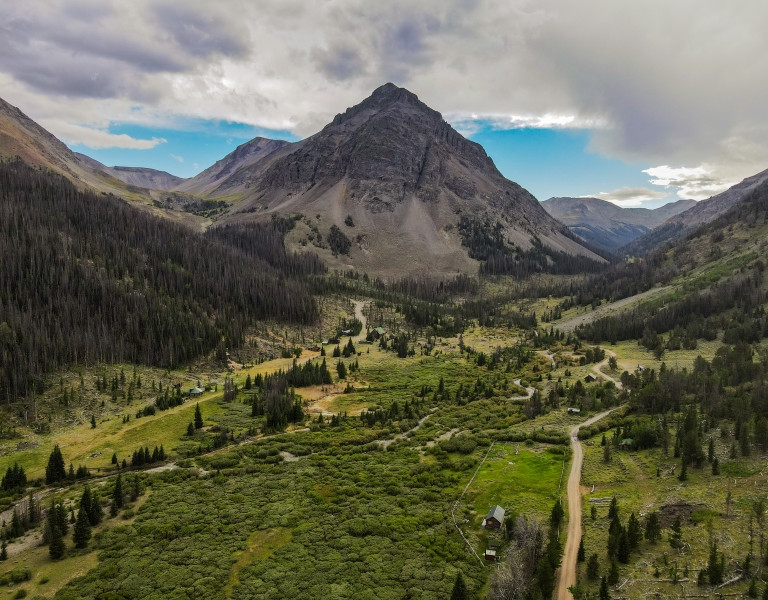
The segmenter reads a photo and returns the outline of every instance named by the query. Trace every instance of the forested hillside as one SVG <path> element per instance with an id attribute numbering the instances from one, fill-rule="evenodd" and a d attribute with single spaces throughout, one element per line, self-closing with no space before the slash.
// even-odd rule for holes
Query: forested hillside
<path id="1" fill-rule="evenodd" d="M 204 236 L 132 208 L 116 198 L 78 191 L 65 177 L 31 168 L 20 161 L 0 163 L 0 307 L 0 402 L 7 402 L 42 387 L 44 374 L 65 365 L 123 361 L 169 367 L 177 366 L 219 347 L 222 357 L 225 348 L 242 344 L 245 329 L 257 320 L 274 319 L 304 323 L 315 320 L 318 310 L 310 293 L 289 274 L 315 272 L 321 268 L 313 255 L 302 258 L 288 256 L 282 246 L 279 225 L 267 224 L 252 232 L 260 243 L 240 249 L 224 244 L 225 231 Z"/>

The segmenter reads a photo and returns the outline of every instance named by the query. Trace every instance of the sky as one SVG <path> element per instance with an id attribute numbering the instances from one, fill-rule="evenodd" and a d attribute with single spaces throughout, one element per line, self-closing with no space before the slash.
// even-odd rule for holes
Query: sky
<path id="1" fill-rule="evenodd" d="M 596 196 L 624 206 L 652 207 L 683 198 L 704 199 L 768 167 L 768 38 L 763 31 L 768 19 L 768 3 L 763 0 L 645 0 L 639 3 L 620 0 L 392 0 L 131 0 L 0 0 L 0 95 L 75 149 L 109 165 L 148 166 L 189 178 L 255 135 L 296 141 L 318 131 L 337 114 L 368 96 L 378 86 L 389 81 L 411 90 L 461 132 L 484 146 L 504 175 L 526 187 L 541 201 L 551 196 Z"/>

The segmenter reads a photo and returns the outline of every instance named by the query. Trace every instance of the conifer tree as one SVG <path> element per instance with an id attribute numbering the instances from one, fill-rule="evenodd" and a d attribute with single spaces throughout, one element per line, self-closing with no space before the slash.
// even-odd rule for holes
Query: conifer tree
<path id="1" fill-rule="evenodd" d="M 600 587 L 599 596 L 600 600 L 610 600 L 610 597 L 607 580 L 604 575 L 601 579 L 601 583 Z"/>
<path id="2" fill-rule="evenodd" d="M 457 571 L 457 575 L 452 592 L 451 596 L 451 600 L 469 600 L 469 594 L 461 571 Z"/>
<path id="3" fill-rule="evenodd" d="M 27 514 L 27 518 L 31 526 L 33 526 L 38 523 L 40 518 L 40 514 L 39 507 L 35 501 L 34 495 L 31 491 L 28 497 Z"/>
<path id="4" fill-rule="evenodd" d="M 600 569 L 599 558 L 597 553 L 593 553 L 590 557 L 587 566 L 587 576 L 590 580 L 594 580 L 598 578 Z"/>
<path id="5" fill-rule="evenodd" d="M 58 527 L 57 523 L 51 522 L 50 527 L 50 531 L 51 537 L 49 549 L 49 555 L 53 560 L 57 560 L 63 557 L 65 549 L 62 530 Z"/>
<path id="6" fill-rule="evenodd" d="M 86 485 L 81 496 L 79 504 L 79 510 L 85 510 L 86 512 L 90 509 L 92 500 L 91 495 L 90 487 Z"/>
<path id="7" fill-rule="evenodd" d="M 627 538 L 630 550 L 636 549 L 639 545 L 642 539 L 642 531 L 639 522 L 635 516 L 634 512 L 632 512 L 628 520 L 627 527 Z"/>
<path id="8" fill-rule="evenodd" d="M 86 510 L 81 506 L 80 510 L 79 510 L 73 533 L 73 541 L 76 548 L 86 548 L 91 537 L 91 526 L 88 515 Z"/>
<path id="9" fill-rule="evenodd" d="M 8 559 L 7 546 L 6 540 L 4 538 L 0 546 L 0 561 L 4 561 Z"/>
<path id="10" fill-rule="evenodd" d="M 89 519 L 90 524 L 94 526 L 98 525 L 103 519 L 103 511 L 100 499 L 97 493 L 94 490 L 91 494 L 90 506 L 86 509 Z"/>
<path id="11" fill-rule="evenodd" d="M 114 488 L 112 496 L 112 500 L 111 515 L 114 516 L 116 515 L 119 509 L 123 507 L 124 499 L 123 494 L 121 474 L 118 474 L 116 479 Z"/>
<path id="12" fill-rule="evenodd" d="M 131 491 L 130 498 L 131 496 L 131 501 L 136 501 L 140 494 L 140 484 L 139 480 L 138 475 L 134 475 L 132 482 Z"/>
<path id="13" fill-rule="evenodd" d="M 618 564 L 616 560 L 612 560 L 610 569 L 608 577 L 608 583 L 611 585 L 616 585 L 619 580 L 619 571 Z"/>
<path id="14" fill-rule="evenodd" d="M 646 522 L 645 537 L 650 543 L 655 544 L 661 539 L 661 530 L 658 519 L 657 513 L 655 512 L 650 513 Z"/>
<path id="15" fill-rule="evenodd" d="M 195 429 L 201 429 L 203 426 L 203 420 L 201 412 L 199 406 L 199 402 L 196 406 L 194 416 L 194 423 Z"/>
<path id="16" fill-rule="evenodd" d="M 585 552 L 583 536 L 582 536 L 580 540 L 580 542 L 577 554 L 577 562 L 584 562 L 585 560 Z"/>
<path id="17" fill-rule="evenodd" d="M 46 469 L 46 484 L 50 485 L 51 484 L 66 479 L 66 469 L 64 459 L 58 444 L 54 448 L 50 456 Z"/>
<path id="18" fill-rule="evenodd" d="M 671 532 L 669 536 L 669 542 L 671 547 L 677 549 L 681 547 L 682 543 L 682 534 L 680 517 L 677 516 L 671 528 Z"/>
<path id="19" fill-rule="evenodd" d="M 615 496 L 614 496 L 611 501 L 609 508 L 608 515 L 609 520 L 613 520 L 614 518 L 618 516 L 618 512 L 619 512 L 617 500 Z"/>

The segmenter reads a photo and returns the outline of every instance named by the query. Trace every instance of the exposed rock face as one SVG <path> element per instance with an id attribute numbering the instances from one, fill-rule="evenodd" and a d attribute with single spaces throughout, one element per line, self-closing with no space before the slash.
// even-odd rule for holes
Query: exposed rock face
<path id="1" fill-rule="evenodd" d="M 680 213 L 696 205 L 694 200 L 681 200 L 655 209 L 635 208 L 622 208 L 610 202 L 591 197 L 563 197 L 548 199 L 541 204 L 549 214 L 565 225 L 574 233 L 592 245 L 612 252 L 663 223 L 670 217 Z"/>
<path id="2" fill-rule="evenodd" d="M 302 141 L 282 147 L 226 179 L 210 194 L 214 197 L 241 193 L 245 199 L 225 221 L 258 218 L 275 213 L 304 215 L 321 234 L 334 224 L 356 239 L 348 257 L 327 257 L 332 264 L 347 265 L 373 273 L 391 276 L 439 271 L 440 274 L 477 271 L 477 262 L 469 258 L 455 229 L 461 214 L 501 222 L 506 240 L 526 250 L 535 236 L 548 247 L 569 253 L 595 256 L 571 237 L 565 228 L 547 214 L 532 195 L 517 184 L 504 178 L 481 146 L 463 137 L 411 92 L 388 83 L 374 91 L 370 97 L 336 117 L 318 133 Z M 347 215 L 355 226 L 344 225 Z"/>
<path id="3" fill-rule="evenodd" d="M 290 145 L 290 142 L 257 137 L 239 146 L 231 153 L 197 175 L 177 185 L 174 190 L 204 195 L 210 193 L 236 174 L 238 170 L 244 167 L 253 165 L 277 150 Z"/>

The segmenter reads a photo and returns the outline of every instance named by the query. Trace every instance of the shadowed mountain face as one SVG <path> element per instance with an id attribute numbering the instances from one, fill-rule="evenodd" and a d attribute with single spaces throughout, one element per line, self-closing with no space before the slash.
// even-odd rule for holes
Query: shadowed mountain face
<path id="1" fill-rule="evenodd" d="M 721 193 L 699 202 L 691 208 L 667 220 L 664 224 L 621 248 L 619 252 L 626 255 L 643 255 L 664 244 L 680 239 L 699 226 L 710 222 L 724 214 L 763 184 L 768 181 L 768 169 L 744 180 Z"/>
<path id="2" fill-rule="evenodd" d="M 549 214 L 565 225 L 574 233 L 592 245 L 612 252 L 665 222 L 669 218 L 695 206 L 696 202 L 692 200 L 681 200 L 652 210 L 643 208 L 623 208 L 609 202 L 595 198 L 579 198 L 563 197 L 548 199 L 541 204 Z"/>
<path id="3" fill-rule="evenodd" d="M 168 190 L 174 188 L 186 180 L 166 172 L 149 168 L 137 167 L 124 167 L 120 166 L 108 167 L 96 160 L 86 155 L 76 152 L 75 154 L 79 160 L 95 170 L 104 172 L 127 184 L 148 189 L 157 190 Z"/>
<path id="4" fill-rule="evenodd" d="M 543 210 L 532 194 L 502 176 L 481 146 L 464 138 L 410 91 L 387 83 L 365 100 L 335 117 L 322 131 L 300 142 L 283 145 L 218 181 L 208 197 L 241 198 L 224 221 L 228 222 L 267 218 L 273 214 L 303 215 L 288 240 L 297 246 L 313 246 L 331 265 L 351 267 L 381 275 L 473 273 L 478 269 L 459 230 L 460 220 L 479 220 L 498 231 L 505 244 L 523 251 L 531 248 L 537 239 L 550 250 L 600 259 L 583 246 Z M 349 247 L 326 244 L 331 227 L 335 227 L 350 241 Z"/>

